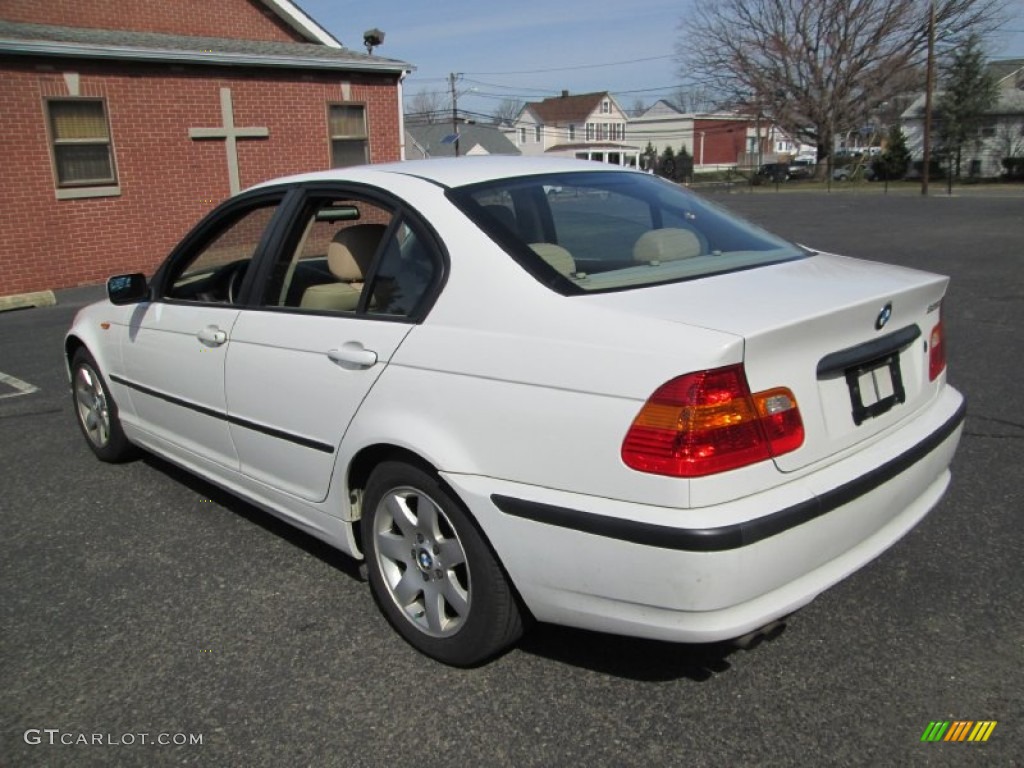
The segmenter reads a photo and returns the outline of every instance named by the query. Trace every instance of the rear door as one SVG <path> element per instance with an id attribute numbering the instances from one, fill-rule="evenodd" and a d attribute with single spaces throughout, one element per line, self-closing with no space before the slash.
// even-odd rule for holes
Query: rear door
<path id="1" fill-rule="evenodd" d="M 403 340 L 423 316 L 436 293 L 443 273 L 443 259 L 431 236 L 393 199 L 340 189 L 310 191 L 273 261 L 264 272 L 252 305 L 241 314 L 234 326 L 225 379 L 231 434 L 244 473 L 263 483 L 306 500 L 320 501 L 326 498 L 338 448 L 353 416 Z"/>

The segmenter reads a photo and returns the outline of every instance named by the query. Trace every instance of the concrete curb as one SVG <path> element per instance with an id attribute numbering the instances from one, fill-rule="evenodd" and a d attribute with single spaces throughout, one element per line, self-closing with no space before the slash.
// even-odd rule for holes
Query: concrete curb
<path id="1" fill-rule="evenodd" d="M 42 307 L 53 306 L 57 303 L 55 293 L 50 290 L 37 292 L 20 294 L 5 296 L 0 296 L 0 312 L 17 309 L 32 307 Z"/>

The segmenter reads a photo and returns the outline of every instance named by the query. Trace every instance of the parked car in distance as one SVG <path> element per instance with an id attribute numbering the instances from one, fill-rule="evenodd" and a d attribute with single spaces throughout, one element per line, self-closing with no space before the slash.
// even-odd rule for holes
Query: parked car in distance
<path id="1" fill-rule="evenodd" d="M 773 182 L 781 182 L 789 179 L 789 165 L 786 163 L 768 163 L 760 166 L 757 172 L 758 176 L 765 178 Z"/>
<path id="2" fill-rule="evenodd" d="M 178 464 L 367 563 L 368 583 L 378 606 L 396 631 L 424 655 L 459 667 L 479 664 L 510 647 L 533 620 L 676 642 L 713 642 L 761 632 L 874 559 L 915 526 L 944 495 L 964 416 L 964 398 L 947 383 L 942 304 L 949 280 L 939 275 L 832 255 L 791 244 L 660 178 L 600 163 L 533 158 L 473 157 L 330 170 L 267 182 L 227 200 L 199 222 L 151 277 L 135 273 L 110 278 L 107 299 L 79 311 L 64 346 L 76 418 L 89 447 L 101 461 L 126 461 L 143 448 Z"/>
<path id="3" fill-rule="evenodd" d="M 792 179 L 807 179 L 813 177 L 817 166 L 816 161 L 809 159 L 804 159 L 798 158 L 789 163 L 789 177 Z"/>

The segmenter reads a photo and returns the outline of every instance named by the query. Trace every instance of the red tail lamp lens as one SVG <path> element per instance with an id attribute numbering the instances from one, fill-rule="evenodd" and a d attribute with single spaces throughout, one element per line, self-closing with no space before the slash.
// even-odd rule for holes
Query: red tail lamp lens
<path id="1" fill-rule="evenodd" d="M 794 450 L 803 442 L 803 427 L 796 401 L 789 390 L 780 388 L 752 395 L 749 390 L 742 364 L 718 369 L 687 374 L 674 379 L 661 386 L 647 401 L 635 419 L 623 442 L 622 457 L 627 466 L 640 471 L 679 477 L 699 477 L 748 465 Z"/>
<path id="2" fill-rule="evenodd" d="M 929 342 L 929 380 L 933 381 L 946 369 L 946 348 L 944 336 L 943 324 L 941 318 L 938 323 L 931 331 Z"/>

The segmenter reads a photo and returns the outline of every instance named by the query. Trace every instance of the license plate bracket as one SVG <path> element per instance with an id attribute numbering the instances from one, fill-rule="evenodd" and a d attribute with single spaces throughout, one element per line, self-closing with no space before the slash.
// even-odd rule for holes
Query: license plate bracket
<path id="1" fill-rule="evenodd" d="M 906 401 L 905 389 L 903 384 L 898 351 L 883 357 L 848 368 L 844 372 L 851 398 L 853 422 L 858 426 L 867 420 L 878 416 L 889 411 L 896 405 Z M 871 391 L 866 394 L 875 396 L 873 402 L 865 404 L 865 382 L 872 383 Z M 885 395 L 880 395 L 880 387 L 889 393 Z"/>

